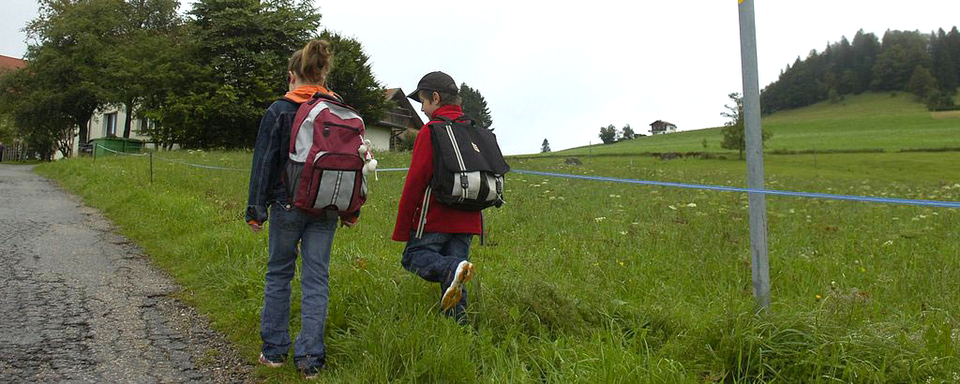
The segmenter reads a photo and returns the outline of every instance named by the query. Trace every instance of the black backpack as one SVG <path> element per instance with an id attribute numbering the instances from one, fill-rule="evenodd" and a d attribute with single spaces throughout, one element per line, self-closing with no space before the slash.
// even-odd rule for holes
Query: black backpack
<path id="1" fill-rule="evenodd" d="M 434 171 L 430 186 L 433 194 L 438 202 L 459 209 L 469 211 L 479 211 L 492 206 L 500 207 L 503 203 L 504 175 L 511 169 L 504 159 L 494 134 L 485 128 L 476 127 L 473 120 L 465 115 L 455 120 L 439 117 L 443 121 L 430 124 L 434 155 L 433 160 Z"/>

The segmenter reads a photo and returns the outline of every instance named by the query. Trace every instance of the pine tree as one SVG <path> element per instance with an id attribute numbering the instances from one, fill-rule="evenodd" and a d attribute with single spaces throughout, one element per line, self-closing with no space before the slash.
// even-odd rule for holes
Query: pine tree
<path id="1" fill-rule="evenodd" d="M 947 33 L 941 28 L 937 32 L 931 33 L 930 39 L 931 71 L 933 76 L 936 80 L 940 90 L 949 94 L 953 94 L 958 85 L 958 73 L 956 69 L 956 59 L 952 56 Z"/>
<path id="2" fill-rule="evenodd" d="M 861 28 L 854 37 L 852 44 L 852 49 L 854 57 L 853 62 L 853 71 L 857 79 L 857 83 L 853 93 L 858 94 L 863 92 L 869 89 L 872 78 L 873 67 L 875 63 L 877 55 L 880 53 L 881 47 L 879 40 L 875 34 L 871 33 L 865 33 Z"/>
<path id="3" fill-rule="evenodd" d="M 542 143 L 541 148 L 541 153 L 547 153 L 551 152 L 551 149 L 548 140 L 545 138 Z"/>
<path id="4" fill-rule="evenodd" d="M 955 25 L 947 35 L 945 41 L 946 50 L 949 54 L 949 56 L 954 61 L 952 61 L 958 83 L 960 83 L 960 32 Z"/>
<path id="5" fill-rule="evenodd" d="M 466 85 L 466 83 L 462 83 L 460 89 L 460 95 L 462 102 L 463 113 L 473 118 L 477 126 L 493 131 L 492 124 L 492 119 L 486 100 L 479 91 Z"/>
<path id="6" fill-rule="evenodd" d="M 740 93 L 732 93 L 727 96 L 734 102 L 734 106 L 724 105 L 728 112 L 721 112 L 721 116 L 728 118 L 729 120 L 722 129 L 722 136 L 721 147 L 725 149 L 738 150 L 740 159 L 743 159 L 743 153 L 746 148 L 745 135 L 745 124 L 743 116 L 743 102 Z M 761 137 L 763 143 L 770 138 L 773 134 L 762 128 Z"/>
<path id="7" fill-rule="evenodd" d="M 927 50 L 928 38 L 916 31 L 896 31 L 888 30 L 884 35 L 881 52 L 874 66 L 873 80 L 870 85 L 872 89 L 882 91 L 889 91 L 904 90 L 913 72 L 917 65 L 929 66 L 931 56 Z"/>
<path id="8" fill-rule="evenodd" d="M 328 76 L 327 83 L 331 90 L 343 97 L 346 102 L 356 109 L 366 122 L 379 122 L 387 108 L 388 102 L 384 96 L 385 88 L 374 76 L 369 59 L 360 42 L 356 40 L 325 29 L 320 37 L 330 43 L 332 53 L 334 57 L 331 70 Z"/>

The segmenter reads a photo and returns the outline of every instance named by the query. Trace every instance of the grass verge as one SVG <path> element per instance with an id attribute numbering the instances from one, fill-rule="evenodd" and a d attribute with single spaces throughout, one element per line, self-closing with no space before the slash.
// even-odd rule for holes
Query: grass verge
<path id="1" fill-rule="evenodd" d="M 331 263 L 331 298 L 327 328 L 328 370 L 322 375 L 325 382 L 700 382 L 704 381 L 871 382 L 951 381 L 959 379 L 960 271 L 960 211 L 789 198 L 768 198 L 773 305 L 770 314 L 755 314 L 752 297 L 746 195 L 508 175 L 506 208 L 487 212 L 487 245 L 472 248 L 479 275 L 470 286 L 472 327 L 461 327 L 435 314 L 439 290 L 399 268 L 400 244 L 389 240 L 404 174 L 381 172 L 358 228 L 338 232 Z M 265 234 L 252 235 L 241 220 L 248 178 L 245 172 L 210 171 L 157 162 L 152 185 L 145 158 L 72 159 L 39 166 L 36 172 L 52 178 L 107 215 L 185 288 L 182 298 L 209 315 L 217 329 L 225 333 L 253 363 L 259 344 L 258 326 L 267 251 Z M 960 200 L 960 181 L 955 169 L 960 153 L 884 153 L 769 156 L 766 164 L 768 188 L 893 197 Z M 583 159 L 583 165 L 566 165 L 563 158 L 514 159 L 513 168 L 655 180 L 743 186 L 743 161 L 706 160 L 600 157 Z M 186 162 L 241 168 L 249 166 L 249 153 L 166 153 Z M 280 370 L 257 369 L 256 376 L 267 383 L 298 380 L 290 366 Z M 400 154 L 380 156 L 382 167 L 404 166 L 410 159 Z M 293 332 L 299 328 L 299 280 L 294 280 Z"/>

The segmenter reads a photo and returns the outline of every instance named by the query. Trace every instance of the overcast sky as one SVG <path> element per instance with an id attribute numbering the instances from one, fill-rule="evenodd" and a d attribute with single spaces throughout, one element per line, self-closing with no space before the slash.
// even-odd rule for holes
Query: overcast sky
<path id="1" fill-rule="evenodd" d="M 324 26 L 360 40 L 371 58 L 376 76 L 386 86 L 412 91 L 423 74 L 440 69 L 481 92 L 489 104 L 499 141 L 505 154 L 537 153 L 545 137 L 555 150 L 596 143 L 600 126 L 630 124 L 636 131 L 646 133 L 651 122 L 660 119 L 675 123 L 681 131 L 723 125 L 722 112 L 728 93 L 741 91 L 738 14 L 734 0 L 639 2 L 609 1 L 572 2 L 492 1 L 481 2 L 441 1 L 318 1 Z M 850 40 L 859 28 L 882 37 L 886 29 L 931 31 L 960 24 L 960 0 L 919 0 L 915 1 L 867 0 L 822 1 L 759 1 L 756 6 L 760 81 L 761 87 L 774 81 L 787 64 L 846 35 Z M 0 29 L 0 54 L 19 57 L 26 51 L 22 26 L 36 15 L 35 0 L 3 0 L 6 5 Z"/>

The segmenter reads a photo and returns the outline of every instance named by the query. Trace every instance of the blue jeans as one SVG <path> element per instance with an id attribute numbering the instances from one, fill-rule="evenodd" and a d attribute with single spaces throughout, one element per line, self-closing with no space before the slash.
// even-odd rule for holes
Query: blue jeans
<path id="1" fill-rule="evenodd" d="M 434 233 L 424 233 L 419 240 L 412 234 L 406 245 L 401 262 L 402 266 L 407 270 L 416 274 L 423 279 L 430 282 L 440 283 L 441 291 L 441 296 L 451 284 L 457 267 L 460 262 L 469 260 L 470 246 L 474 235 L 466 234 Z M 449 314 L 458 318 L 462 317 L 467 304 L 467 293 L 464 288 L 461 300 Z"/>
<path id="2" fill-rule="evenodd" d="M 298 367 L 304 368 L 324 365 L 325 359 L 324 331 L 329 299 L 328 282 L 330 252 L 337 226 L 337 218 L 312 216 L 296 208 L 286 209 L 283 204 L 274 203 L 271 207 L 271 224 L 269 228 L 269 257 L 264 294 L 264 303 L 261 320 L 262 353 L 270 359 L 284 359 L 292 345 L 288 329 L 290 313 L 291 283 L 295 273 L 299 242 L 302 255 L 301 302 L 301 328 L 296 340 L 294 351 L 294 359 Z"/>

